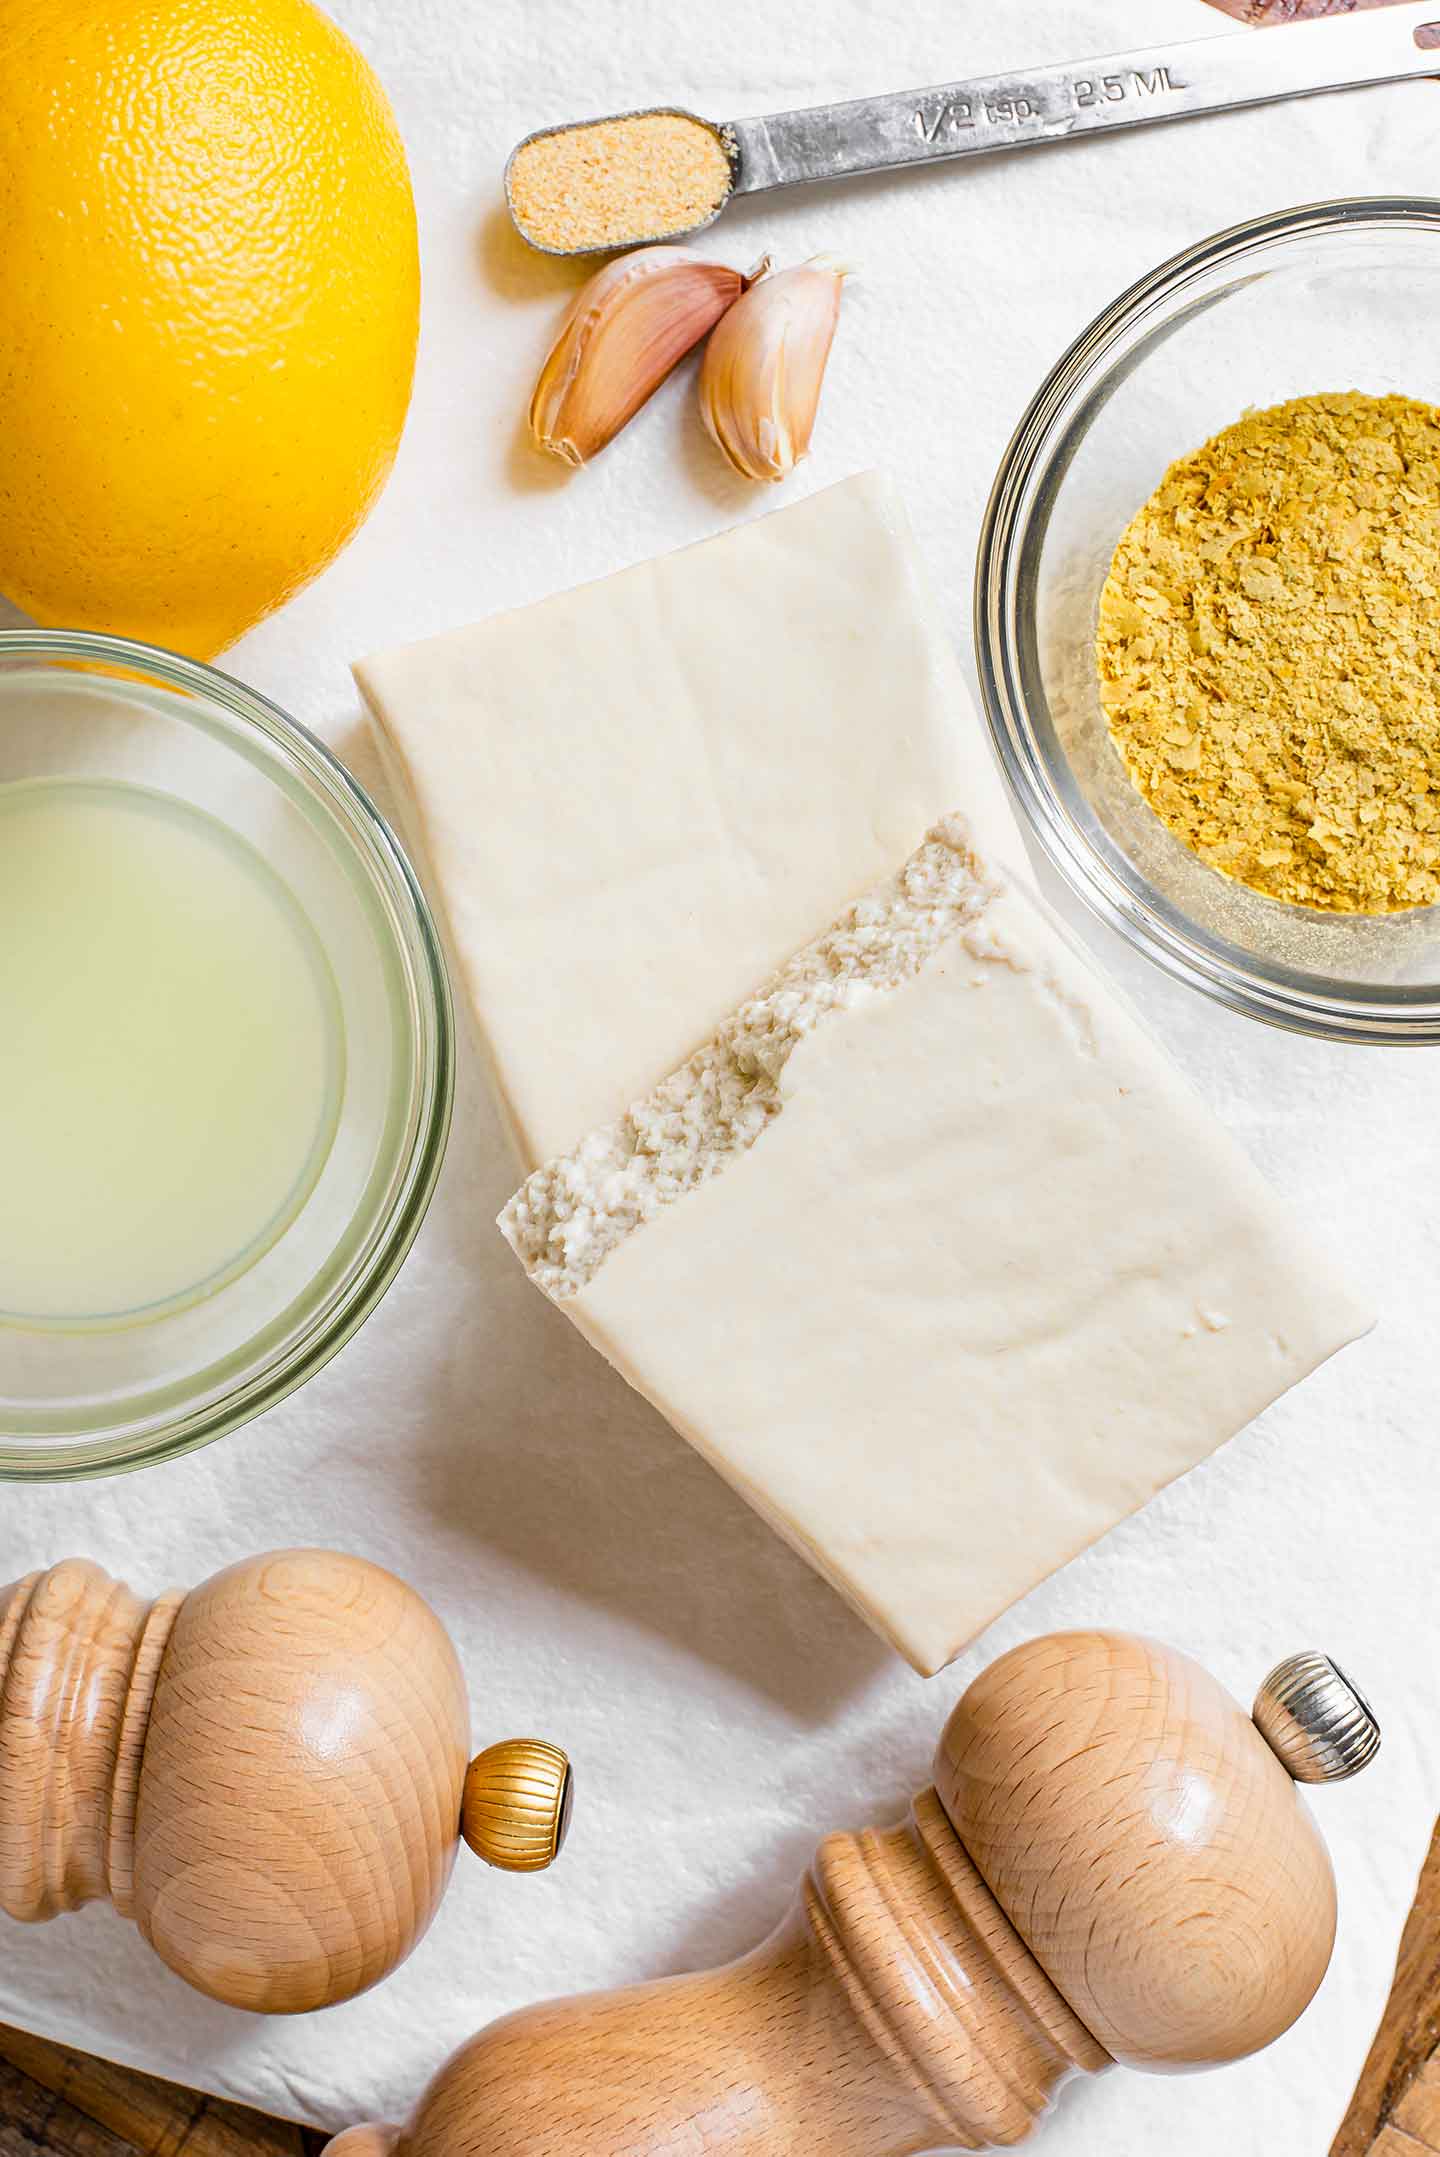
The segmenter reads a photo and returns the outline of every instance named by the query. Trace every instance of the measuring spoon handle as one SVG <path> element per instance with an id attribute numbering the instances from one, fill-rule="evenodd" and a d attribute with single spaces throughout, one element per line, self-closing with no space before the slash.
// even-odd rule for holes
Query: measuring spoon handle
<path id="1" fill-rule="evenodd" d="M 1246 30 L 1099 59 L 981 77 L 912 93 L 899 93 L 730 122 L 724 131 L 739 152 L 735 194 L 1035 145 L 1106 130 L 1234 109 L 1331 90 L 1440 73 L 1440 48 L 1420 44 L 1420 32 L 1431 29 L 1440 44 L 1440 0 L 1402 0 L 1402 4 L 1287 26 L 1284 37 Z"/>

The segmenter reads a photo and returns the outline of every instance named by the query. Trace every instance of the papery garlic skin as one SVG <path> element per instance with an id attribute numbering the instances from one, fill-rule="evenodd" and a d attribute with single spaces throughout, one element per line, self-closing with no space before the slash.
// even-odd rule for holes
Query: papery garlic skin
<path id="1" fill-rule="evenodd" d="M 838 321 L 845 268 L 824 256 L 759 279 L 727 312 L 710 335 L 699 380 L 700 407 L 707 430 L 737 474 L 756 481 L 782 482 L 808 453 L 830 351 Z"/>
<path id="2" fill-rule="evenodd" d="M 747 289 L 748 280 L 738 272 L 680 247 L 654 245 L 608 262 L 575 296 L 542 368 L 529 407 L 529 428 L 536 446 L 578 467 L 606 446 L 649 398 L 675 366 L 704 337 Z"/>

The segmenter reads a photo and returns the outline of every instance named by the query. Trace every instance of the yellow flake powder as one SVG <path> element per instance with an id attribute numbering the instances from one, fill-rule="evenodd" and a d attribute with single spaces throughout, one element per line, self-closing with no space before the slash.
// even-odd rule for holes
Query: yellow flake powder
<path id="1" fill-rule="evenodd" d="M 1381 913 L 1440 903 L 1440 409 L 1408 398 L 1351 392 L 1308 397 L 1247 416 L 1172 469 L 1123 535 L 1101 598 L 1098 650 L 1101 695 L 1111 734 L 1135 785 L 1168 827 L 1213 868 L 1283 902 L 1340 912 Z"/>
<path id="2" fill-rule="evenodd" d="M 701 120 L 680 112 L 658 111 L 630 115 L 541 134 L 518 147 L 511 161 L 507 181 L 511 211 L 524 236 L 537 246 L 555 250 L 619 247 L 687 232 L 710 218 L 722 205 L 732 185 L 732 162 L 720 134 Z"/>

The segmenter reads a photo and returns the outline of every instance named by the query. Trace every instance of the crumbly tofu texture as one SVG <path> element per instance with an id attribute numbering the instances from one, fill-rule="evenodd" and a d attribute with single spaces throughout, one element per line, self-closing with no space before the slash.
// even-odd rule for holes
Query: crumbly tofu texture
<path id="1" fill-rule="evenodd" d="M 852 901 L 899 867 L 937 812 L 957 799 L 984 813 L 991 844 L 1021 850 L 988 748 L 927 590 L 893 488 L 866 473 L 719 537 L 468 629 L 361 663 L 355 670 L 398 785 L 408 832 L 446 921 L 458 979 L 477 1023 L 526 1170 L 569 1148 L 578 1134 L 616 1117 L 708 1039 L 725 1014 Z"/>
<path id="2" fill-rule="evenodd" d="M 797 1047 L 816 1027 L 869 994 L 894 990 L 968 924 L 977 920 L 997 890 L 973 854 L 965 826 L 955 817 L 936 829 L 896 877 L 850 909 L 834 927 L 796 955 L 759 996 L 733 1013 L 710 1043 L 618 1122 L 587 1137 L 578 1150 L 533 1173 L 501 1218 L 501 1228 L 537 1285 L 561 1302 L 588 1285 L 618 1243 L 752 1146 L 784 1104 L 784 1068 Z"/>
<path id="3" fill-rule="evenodd" d="M 983 871 L 951 822 L 927 843 L 955 849 L 958 903 L 915 963 L 845 980 L 816 1000 L 814 952 L 804 953 L 700 1055 L 623 1120 L 530 1180 L 501 1218 L 508 1239 L 590 1340 L 922 1674 L 937 1672 L 1010 1604 L 1228 1439 L 1277 1396 L 1372 1323 L 1369 1312 L 1298 1233 L 1273 1193 L 1111 994 L 1059 937 L 1034 900 Z M 736 1039 L 766 1039 L 766 1007 L 783 1019 L 784 1056 L 755 1083 L 774 1094 L 743 1144 L 723 1136 L 713 1069 L 733 1070 Z M 634 1204 L 635 1153 L 667 1162 L 667 1130 L 697 1173 L 660 1174 L 660 1202 Z M 576 1201 L 593 1215 L 575 1236 Z"/>

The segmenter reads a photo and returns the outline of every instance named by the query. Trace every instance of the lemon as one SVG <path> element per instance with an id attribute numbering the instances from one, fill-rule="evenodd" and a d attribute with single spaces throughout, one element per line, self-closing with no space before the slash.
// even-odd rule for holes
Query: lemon
<path id="1" fill-rule="evenodd" d="M 41 623 L 122 632 L 205 658 L 224 647 L 327 565 L 364 519 L 393 463 L 409 401 L 418 328 L 419 276 L 414 208 L 402 143 L 385 95 L 359 52 L 309 0 L 0 0 L 0 591 Z"/>

